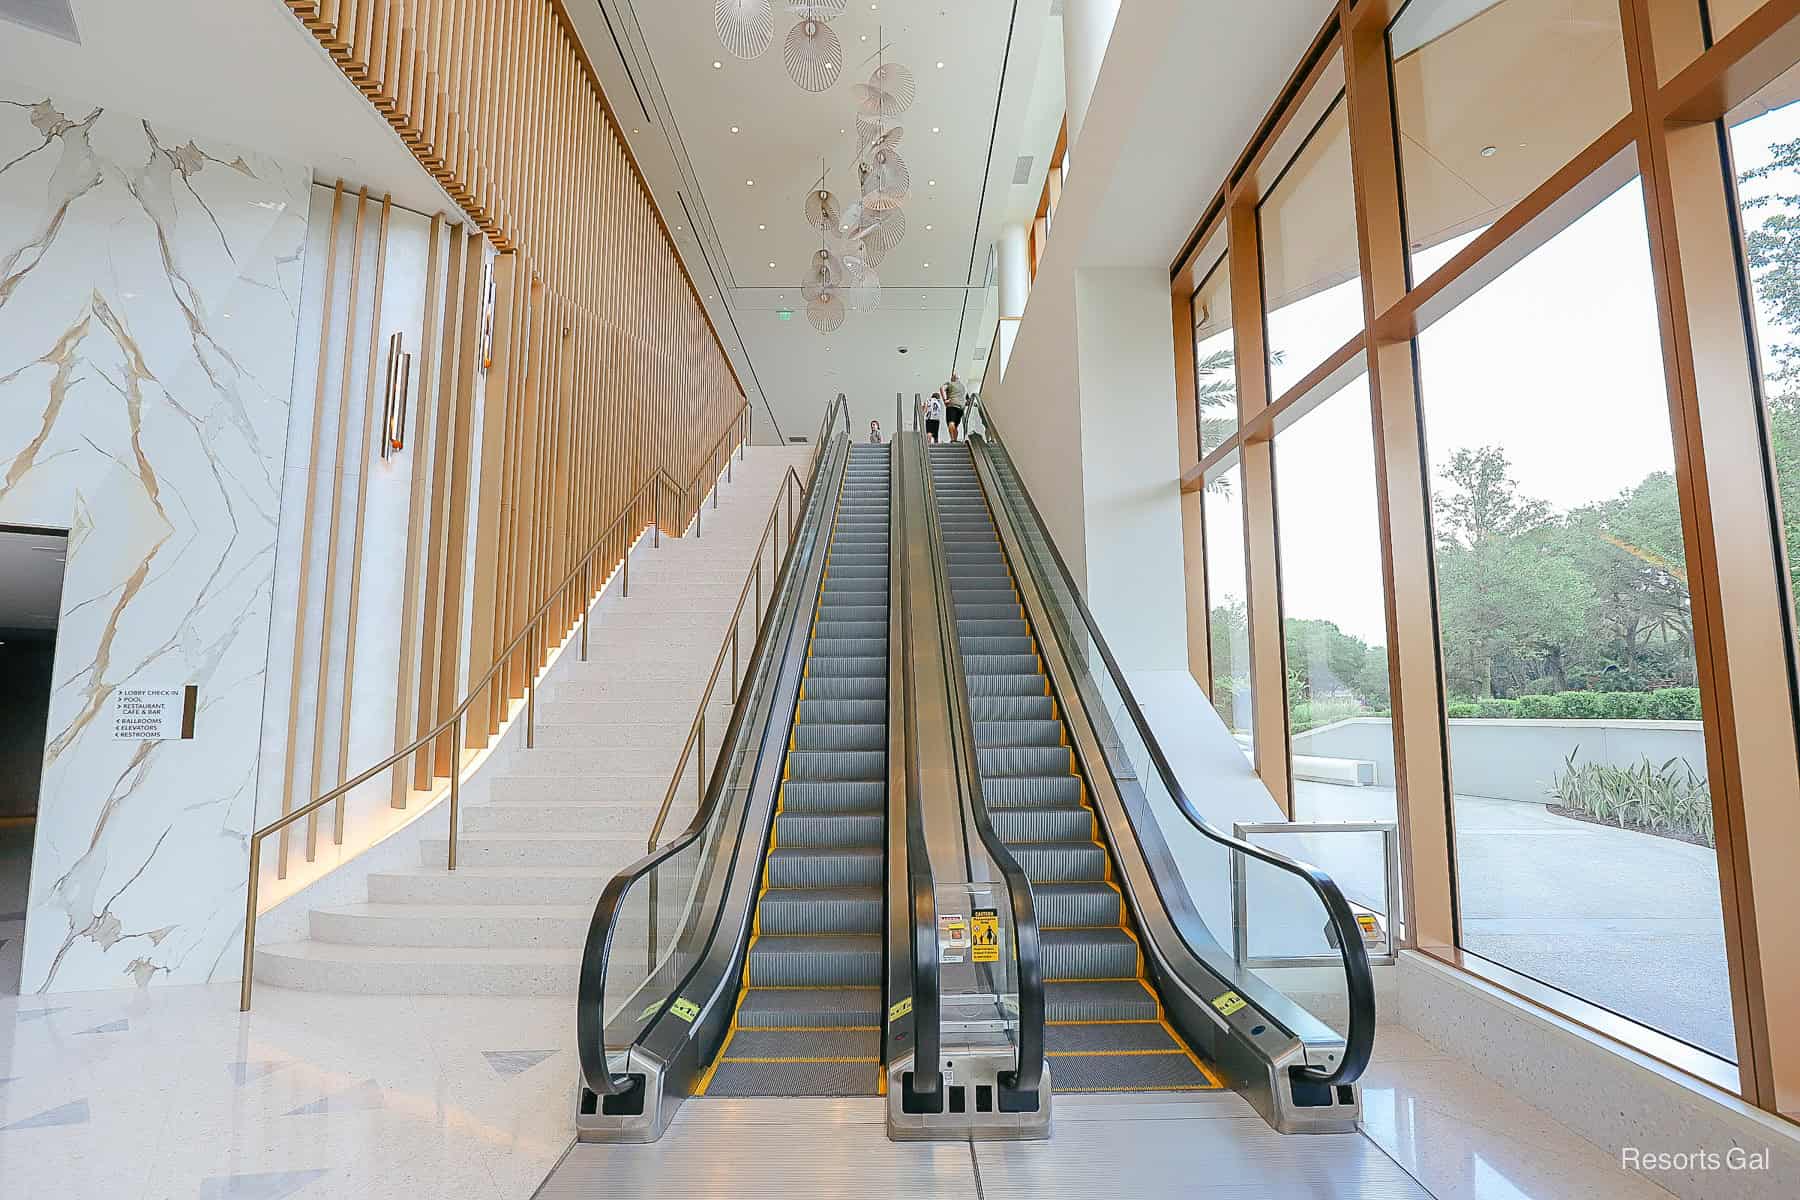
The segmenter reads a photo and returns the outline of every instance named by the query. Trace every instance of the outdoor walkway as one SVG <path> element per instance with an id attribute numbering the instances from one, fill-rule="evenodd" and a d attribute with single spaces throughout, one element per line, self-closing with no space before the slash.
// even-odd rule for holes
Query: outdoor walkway
<path id="1" fill-rule="evenodd" d="M 1538 803 L 1459 796 L 1454 800 L 1464 948 L 1729 1059 L 1735 1055 L 1716 856 L 1712 848 L 1560 817 Z M 1295 782 L 1296 815 L 1302 820 L 1395 820 L 1394 789 Z M 1334 863 L 1321 862 L 1326 870 L 1345 875 Z"/>

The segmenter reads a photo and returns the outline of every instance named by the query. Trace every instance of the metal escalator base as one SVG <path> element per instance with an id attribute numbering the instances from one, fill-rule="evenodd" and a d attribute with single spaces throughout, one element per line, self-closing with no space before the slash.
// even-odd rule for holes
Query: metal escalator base
<path id="1" fill-rule="evenodd" d="M 737 1005 L 724 1041 L 694 1094 L 715 1097 L 810 1097 L 876 1095 L 881 1087 L 882 932 L 886 842 L 890 467 L 886 446 L 858 445 L 851 448 L 812 627 L 804 679 L 792 732 Z"/>
<path id="2" fill-rule="evenodd" d="M 970 699 L 982 789 L 999 832 L 1031 880 L 1039 919 L 1045 977 L 1046 1045 L 1055 1092 L 1208 1091 L 1224 1086 L 1217 1075 L 1170 1025 L 1144 963 L 1144 956 L 1074 754 L 966 443 L 931 448 L 930 461 Z"/>

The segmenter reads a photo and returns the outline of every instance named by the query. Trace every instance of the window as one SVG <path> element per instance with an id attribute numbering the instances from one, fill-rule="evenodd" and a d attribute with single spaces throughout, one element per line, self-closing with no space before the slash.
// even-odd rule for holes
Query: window
<path id="1" fill-rule="evenodd" d="M 1295 820 L 1395 819 L 1393 742 L 1386 643 L 1386 611 L 1378 522 L 1374 447 L 1367 376 L 1362 376 L 1277 435 L 1274 442 L 1278 543 Z"/>
<path id="2" fill-rule="evenodd" d="M 1541 184 L 1630 111 L 1630 100 L 1617 0 L 1508 0 L 1476 6 L 1462 0 L 1411 0 L 1389 28 L 1396 126 L 1400 142 L 1405 211 L 1414 280 L 1423 279 L 1472 235 Z"/>
<path id="3" fill-rule="evenodd" d="M 1346 103 L 1340 96 L 1278 179 L 1259 209 L 1271 401 L 1277 399 L 1364 328 Z"/>
<path id="4" fill-rule="evenodd" d="M 1193 296 L 1196 387 L 1196 418 L 1200 458 L 1224 443 L 1238 428 L 1238 408 L 1229 280 L 1226 263 L 1222 260 L 1211 270 Z"/>
<path id="5" fill-rule="evenodd" d="M 1789 103 L 1731 126 L 1731 149 L 1737 174 L 1736 191 L 1754 302 L 1762 390 L 1766 406 L 1769 443 L 1781 504 L 1790 588 L 1800 580 L 1800 103 Z"/>
<path id="6" fill-rule="evenodd" d="M 1212 681 L 1211 696 L 1214 707 L 1249 756 L 1254 757 L 1247 590 L 1241 467 L 1235 460 L 1204 487 L 1203 510 Z"/>
<path id="7" fill-rule="evenodd" d="M 1441 648 L 1449 699 L 1449 748 L 1462 948 L 1728 1059 L 1735 1048 L 1683 537 L 1642 191 L 1633 179 L 1421 334 L 1416 343 L 1431 487 Z"/>

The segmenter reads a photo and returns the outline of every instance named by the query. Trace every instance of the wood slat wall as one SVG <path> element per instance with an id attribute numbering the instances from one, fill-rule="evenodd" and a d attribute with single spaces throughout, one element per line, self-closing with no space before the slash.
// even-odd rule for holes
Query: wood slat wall
<path id="1" fill-rule="evenodd" d="M 659 469 L 684 485 L 705 470 L 723 438 L 732 447 L 747 434 L 744 395 L 558 0 L 287 0 L 287 5 L 464 211 L 434 223 L 424 342 L 416 351 L 407 448 L 414 465 L 395 732 L 397 748 L 427 733 L 462 701 L 467 680 L 480 676 Z M 484 747 L 583 606 L 574 593 L 562 598 L 534 653 L 514 652 L 497 684 L 472 710 L 463 746 Z M 649 492 L 597 558 L 589 589 L 596 592 L 637 534 L 659 517 L 668 533 L 684 528 L 696 498 L 657 505 Z M 351 296 L 348 318 L 325 317 L 324 338 L 348 338 L 370 285 L 357 278 L 357 255 L 327 264 L 326 296 Z M 430 788 L 461 760 L 456 748 L 442 741 L 393 779 L 390 803 L 401 808 L 412 790 Z M 379 397 L 349 395 L 348 378 L 316 381 L 320 402 L 375 409 Z M 292 721 L 283 814 L 310 798 L 297 792 Z M 360 225 L 375 200 L 341 195 Z M 371 330 L 370 354 L 388 332 Z M 359 529 L 361 501 L 346 506 Z"/>

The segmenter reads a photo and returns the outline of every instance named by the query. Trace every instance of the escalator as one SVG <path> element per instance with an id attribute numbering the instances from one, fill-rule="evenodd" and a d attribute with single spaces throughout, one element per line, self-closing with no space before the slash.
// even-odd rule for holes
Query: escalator
<path id="1" fill-rule="evenodd" d="M 716 1096 L 874 1096 L 880 1087 L 885 846 L 887 840 L 890 455 L 885 445 L 855 445 L 850 450 L 811 628 L 796 719 L 793 724 L 738 999 L 726 1038 L 694 1094 Z"/>
<path id="2" fill-rule="evenodd" d="M 1170 1024 L 1147 970 L 1134 927 L 1075 756 L 966 442 L 931 448 L 930 464 L 968 690 L 981 785 L 995 828 L 1031 881 L 1040 931 L 1045 993 L 1045 1041 L 1055 1092 L 1212 1090 L 1222 1084 Z"/>

